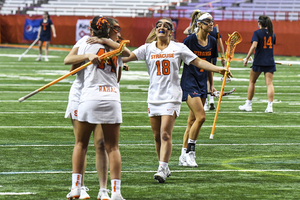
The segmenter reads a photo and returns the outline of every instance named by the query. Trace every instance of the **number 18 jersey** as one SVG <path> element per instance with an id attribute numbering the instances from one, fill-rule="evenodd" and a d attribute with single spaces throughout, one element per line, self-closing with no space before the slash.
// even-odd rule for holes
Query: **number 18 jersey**
<path id="1" fill-rule="evenodd" d="M 180 86 L 180 82 L 179 73 L 181 61 L 182 61 L 189 65 L 191 61 L 192 61 L 198 57 L 183 44 L 172 41 L 171 40 L 167 48 L 161 50 L 156 47 L 156 41 L 153 42 L 145 44 L 132 52 L 136 55 L 138 60 L 145 60 L 146 62 L 148 74 L 150 75 L 150 82 L 148 92 L 148 98 L 147 102 L 153 104 L 169 103 L 170 102 L 177 103 L 181 103 L 182 95 L 182 91 Z"/>

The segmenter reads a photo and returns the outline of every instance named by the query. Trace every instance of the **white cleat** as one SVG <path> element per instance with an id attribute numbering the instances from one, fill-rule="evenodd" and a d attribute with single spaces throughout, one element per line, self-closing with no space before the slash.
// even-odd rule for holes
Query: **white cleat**
<path id="1" fill-rule="evenodd" d="M 125 200 L 122 196 L 122 195 L 115 192 L 112 192 L 111 200 Z"/>
<path id="2" fill-rule="evenodd" d="M 273 108 L 271 107 L 267 107 L 265 111 L 265 113 L 273 113 Z"/>
<path id="3" fill-rule="evenodd" d="M 184 155 L 182 155 L 179 157 L 179 161 L 178 165 L 181 166 L 187 166 L 187 163 L 186 163 Z"/>
<path id="4" fill-rule="evenodd" d="M 198 166 L 195 160 L 196 156 L 195 155 L 195 151 L 190 151 L 184 155 L 185 157 L 186 162 L 187 166 L 192 167 L 198 167 Z"/>
<path id="5" fill-rule="evenodd" d="M 37 59 L 36 57 L 36 61 L 42 61 L 42 57 L 38 57 Z"/>
<path id="6" fill-rule="evenodd" d="M 48 57 L 45 57 L 45 61 L 48 62 L 49 61 Z"/>
<path id="7" fill-rule="evenodd" d="M 77 199 L 79 199 L 81 191 L 81 188 L 77 187 L 76 188 L 72 188 L 70 192 L 68 193 L 66 197 L 67 197 L 68 200 Z"/>
<path id="8" fill-rule="evenodd" d="M 97 200 L 111 200 L 111 199 L 108 194 L 109 190 L 106 190 L 100 189 L 97 197 Z"/>
<path id="9" fill-rule="evenodd" d="M 251 105 L 247 105 L 245 104 L 240 106 L 239 105 L 239 109 L 243 111 L 251 112 L 252 110 L 252 106 Z"/>
<path id="10" fill-rule="evenodd" d="M 154 176 L 154 179 L 158 181 L 160 183 L 164 183 L 167 177 L 168 177 L 172 174 L 171 173 L 168 167 L 165 169 L 161 166 L 160 165 L 157 172 Z"/>
<path id="11" fill-rule="evenodd" d="M 82 186 L 81 189 L 80 194 L 80 198 L 78 199 L 90 199 L 90 197 L 87 192 L 88 190 L 89 192 L 89 188 L 88 188 L 84 186 Z"/>

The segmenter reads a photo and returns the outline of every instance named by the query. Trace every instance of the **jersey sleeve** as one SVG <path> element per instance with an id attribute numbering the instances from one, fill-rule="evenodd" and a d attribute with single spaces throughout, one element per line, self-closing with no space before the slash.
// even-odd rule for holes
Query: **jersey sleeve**
<path id="1" fill-rule="evenodd" d="M 181 60 L 188 65 L 195 59 L 197 58 L 197 54 L 196 56 L 186 45 L 182 44 L 181 45 Z"/>
<path id="2" fill-rule="evenodd" d="M 251 41 L 252 44 L 254 41 L 258 42 L 258 40 L 259 40 L 256 30 L 253 34 Z"/>
<path id="3" fill-rule="evenodd" d="M 146 51 L 147 45 L 148 45 L 150 44 L 145 44 L 141 46 L 133 51 L 131 52 L 134 53 L 138 60 L 146 60 Z"/>
<path id="4" fill-rule="evenodd" d="M 73 46 L 73 50 L 75 48 L 79 48 L 85 41 L 86 43 L 86 41 L 89 36 L 85 36 L 83 37 L 79 40 L 76 42 L 77 43 Z"/>

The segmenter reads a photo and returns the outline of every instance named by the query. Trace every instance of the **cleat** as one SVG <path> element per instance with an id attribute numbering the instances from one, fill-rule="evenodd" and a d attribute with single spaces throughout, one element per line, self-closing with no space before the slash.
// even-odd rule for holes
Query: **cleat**
<path id="1" fill-rule="evenodd" d="M 115 192 L 112 192 L 111 200 L 125 200 L 122 196 L 122 195 Z"/>
<path id="2" fill-rule="evenodd" d="M 34 60 L 38 61 L 42 61 L 42 57 L 39 57 Z"/>
<path id="3" fill-rule="evenodd" d="M 82 186 L 81 189 L 80 194 L 80 198 L 78 199 L 90 199 L 90 197 L 87 193 L 88 190 L 89 192 L 89 188 L 88 188 L 84 186 Z"/>
<path id="4" fill-rule="evenodd" d="M 273 108 L 271 107 L 267 107 L 265 111 L 265 113 L 273 113 Z"/>
<path id="5" fill-rule="evenodd" d="M 110 191 L 109 190 L 101 189 L 100 188 L 97 198 L 97 200 L 111 200 L 111 199 L 108 194 Z"/>
<path id="6" fill-rule="evenodd" d="M 205 102 L 204 107 L 204 111 L 208 111 L 209 110 L 207 102 Z"/>
<path id="7" fill-rule="evenodd" d="M 164 183 L 166 178 L 170 176 L 171 174 L 171 173 L 168 167 L 165 169 L 161 166 L 160 165 L 157 172 L 154 176 L 154 179 L 158 181 L 160 183 Z"/>
<path id="8" fill-rule="evenodd" d="M 192 167 L 198 167 L 198 166 L 195 160 L 196 156 L 195 155 L 195 151 L 190 151 L 184 155 L 185 157 L 185 161 L 186 159 L 187 166 Z"/>
<path id="9" fill-rule="evenodd" d="M 187 166 L 187 163 L 186 163 L 184 155 L 182 155 L 179 157 L 179 161 L 178 165 L 181 166 Z"/>
<path id="10" fill-rule="evenodd" d="M 245 105 L 247 104 L 239 106 L 239 109 L 243 111 L 251 112 L 252 110 L 252 106 L 250 105 Z"/>
<path id="11" fill-rule="evenodd" d="M 48 62 L 49 61 L 48 57 L 45 57 L 45 61 Z"/>
<path id="12" fill-rule="evenodd" d="M 210 103 L 209 111 L 210 110 L 215 110 L 215 106 L 214 103 Z"/>
<path id="13" fill-rule="evenodd" d="M 71 190 L 67 195 L 68 196 L 66 196 L 68 200 L 77 199 L 79 199 L 81 190 L 81 188 L 77 187 L 72 189 Z"/>

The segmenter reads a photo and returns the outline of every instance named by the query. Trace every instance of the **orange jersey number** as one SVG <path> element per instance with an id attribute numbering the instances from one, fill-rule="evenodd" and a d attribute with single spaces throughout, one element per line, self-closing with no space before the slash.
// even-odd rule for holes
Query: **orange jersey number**
<path id="1" fill-rule="evenodd" d="M 105 49 L 100 48 L 97 54 L 99 56 L 100 56 L 105 53 Z M 103 69 L 105 68 L 105 61 L 101 61 L 100 65 L 98 65 L 98 68 Z M 117 59 L 115 55 L 113 58 L 112 56 L 112 60 L 114 63 L 116 67 L 117 65 Z M 107 63 L 108 65 L 112 66 L 111 60 L 109 59 Z M 114 72 L 116 71 L 112 68 L 111 71 Z"/>
<path id="2" fill-rule="evenodd" d="M 263 48 L 266 49 L 268 45 L 270 50 L 271 48 L 272 50 L 272 38 L 270 35 L 267 40 L 266 36 L 265 35 L 264 40 L 264 44 Z"/>
<path id="3" fill-rule="evenodd" d="M 170 61 L 168 60 L 164 60 L 160 63 L 159 59 L 157 62 L 156 60 L 157 74 L 158 76 L 161 75 L 161 70 L 163 74 L 164 75 L 169 75 L 170 73 Z"/>

